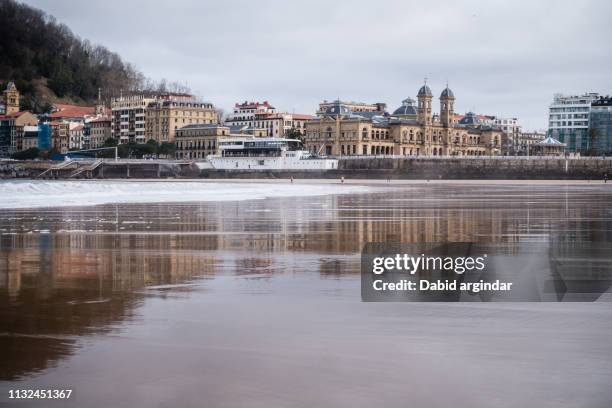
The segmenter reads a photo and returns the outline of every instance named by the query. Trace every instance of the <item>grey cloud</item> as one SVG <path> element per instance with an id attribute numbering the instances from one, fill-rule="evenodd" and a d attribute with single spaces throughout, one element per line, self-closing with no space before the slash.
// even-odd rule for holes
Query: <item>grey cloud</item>
<path id="1" fill-rule="evenodd" d="M 414 96 L 426 75 L 435 93 L 440 93 L 447 80 L 457 96 L 457 108 L 461 111 L 474 109 L 484 113 L 519 117 L 526 128 L 546 128 L 547 108 L 555 92 L 577 93 L 588 91 L 610 92 L 612 81 L 610 75 L 612 26 L 606 20 L 612 11 L 612 3 L 603 0 L 581 1 L 443 1 L 434 3 L 419 1 L 228 1 L 113 1 L 27 0 L 28 4 L 38 7 L 65 23 L 81 36 L 118 52 L 149 76 L 185 82 L 201 97 L 227 109 L 236 101 L 267 99 L 283 110 L 312 113 L 321 99 L 342 98 L 355 100 L 387 102 L 392 108 L 407 96 Z"/>

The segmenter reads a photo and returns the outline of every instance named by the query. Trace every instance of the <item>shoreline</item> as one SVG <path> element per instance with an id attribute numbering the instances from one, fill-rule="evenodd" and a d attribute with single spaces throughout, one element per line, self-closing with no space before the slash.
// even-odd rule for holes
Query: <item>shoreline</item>
<path id="1" fill-rule="evenodd" d="M 557 179 L 553 180 L 543 179 L 433 179 L 429 180 L 423 179 L 377 179 L 345 178 L 343 184 L 340 178 L 294 178 L 292 183 L 290 178 L 161 178 L 157 179 L 147 178 L 113 179 L 49 179 L 27 178 L 0 179 L 0 183 L 23 182 L 37 182 L 64 183 L 68 182 L 87 183 L 102 183 L 106 182 L 119 183 L 129 183 L 133 182 L 148 183 L 197 183 L 250 184 L 306 184 L 329 185 L 374 185 L 387 186 L 410 185 L 426 185 L 430 184 L 443 185 L 459 185 L 463 184 L 476 185 L 595 185 L 612 185 L 612 180 L 607 183 L 599 179 L 584 180 L 576 179 Z"/>

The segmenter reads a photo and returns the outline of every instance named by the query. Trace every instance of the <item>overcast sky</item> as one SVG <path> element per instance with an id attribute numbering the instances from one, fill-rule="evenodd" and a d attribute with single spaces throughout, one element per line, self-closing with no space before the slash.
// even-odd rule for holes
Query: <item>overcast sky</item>
<path id="1" fill-rule="evenodd" d="M 456 111 L 518 117 L 526 130 L 547 128 L 547 107 L 554 93 L 612 92 L 612 23 L 612 1 L 437 1 L 308 1 L 104 0 L 26 0 L 28 4 L 42 9 L 70 27 L 74 33 L 117 52 L 146 75 L 156 79 L 177 80 L 188 85 L 199 97 L 227 110 L 238 100 L 268 100 L 281 110 L 313 114 L 320 100 L 337 98 L 368 102 L 386 102 L 392 111 L 407 96 L 414 97 L 426 76 L 436 99 L 447 82 L 456 95 Z"/>

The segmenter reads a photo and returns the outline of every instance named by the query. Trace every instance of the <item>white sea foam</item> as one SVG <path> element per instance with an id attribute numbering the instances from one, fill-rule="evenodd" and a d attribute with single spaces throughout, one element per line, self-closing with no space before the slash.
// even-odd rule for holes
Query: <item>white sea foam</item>
<path id="1" fill-rule="evenodd" d="M 366 186 L 322 184 L 257 183 L 178 181 L 74 181 L 13 180 L 0 182 L 0 208 L 29 208 L 95 205 L 113 203 L 152 203 L 175 202 L 226 201 L 258 199 L 273 197 L 308 196 L 362 192 L 369 190 Z"/>

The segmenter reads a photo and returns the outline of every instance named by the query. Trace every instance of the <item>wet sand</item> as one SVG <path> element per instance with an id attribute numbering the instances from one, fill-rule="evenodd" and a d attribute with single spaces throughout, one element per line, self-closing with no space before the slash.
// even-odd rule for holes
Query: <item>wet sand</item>
<path id="1" fill-rule="evenodd" d="M 359 254 L 364 242 L 495 242 L 519 255 L 533 244 L 564 236 L 579 242 L 612 240 L 612 187 L 601 183 L 497 181 L 449 182 L 345 180 L 375 186 L 370 192 L 218 202 L 111 204 L 82 207 L 3 209 L 0 218 L 0 402 L 5 404 L 8 388 L 72 388 L 75 394 L 69 402 L 20 401 L 16 406 L 135 407 L 166 406 L 265 407 L 360 406 L 421 407 L 607 407 L 612 399 L 612 307 L 610 303 L 510 303 L 504 304 L 360 303 Z M 260 183 L 284 183 L 288 180 L 256 180 Z M 297 180 L 293 183 L 316 183 L 311 180 Z"/>

